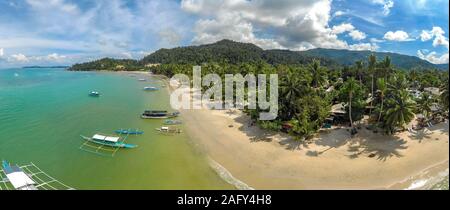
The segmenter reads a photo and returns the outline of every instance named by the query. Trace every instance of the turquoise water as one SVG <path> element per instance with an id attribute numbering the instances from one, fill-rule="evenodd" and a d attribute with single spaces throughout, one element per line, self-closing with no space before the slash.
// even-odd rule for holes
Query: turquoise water
<path id="1" fill-rule="evenodd" d="M 192 147 L 186 135 L 168 136 L 157 133 L 155 129 L 161 126 L 162 120 L 143 120 L 138 117 L 144 109 L 167 109 L 169 105 L 169 97 L 166 91 L 146 92 L 141 89 L 148 85 L 160 86 L 163 82 L 155 80 L 144 82 L 138 82 L 136 77 L 111 73 L 89 72 L 71 72 L 60 69 L 2 69 L 0 73 L 0 159 L 5 159 L 15 163 L 27 163 L 32 162 L 51 175 L 68 185 L 77 189 L 228 189 L 233 188 L 219 178 L 209 166 L 203 155 Z M 86 152 L 79 149 L 83 142 L 79 135 L 90 136 L 97 132 L 110 134 L 118 128 L 139 128 L 145 131 L 145 135 L 128 138 L 127 143 L 140 145 L 137 149 L 119 150 L 112 158 Z M 101 98 L 88 97 L 88 93 L 93 90 L 101 92 Z"/>

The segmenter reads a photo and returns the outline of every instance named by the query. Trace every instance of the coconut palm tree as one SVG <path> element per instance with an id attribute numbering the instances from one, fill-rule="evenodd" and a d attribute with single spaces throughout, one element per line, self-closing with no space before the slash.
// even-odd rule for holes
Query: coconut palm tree
<path id="1" fill-rule="evenodd" d="M 314 88 L 316 88 L 320 86 L 326 82 L 326 73 L 325 68 L 321 67 L 320 64 L 320 60 L 314 59 L 312 63 L 312 64 L 309 65 L 309 69 L 311 73 L 312 77 L 312 83 Z"/>
<path id="2" fill-rule="evenodd" d="M 294 107 L 294 103 L 300 95 L 304 92 L 303 87 L 306 87 L 300 79 L 299 75 L 295 75 L 294 73 L 289 73 L 285 78 L 284 76 L 282 82 L 281 80 L 280 91 L 281 102 L 282 107 L 286 108 L 284 112 L 285 113 L 283 118 L 289 119 L 293 116 L 295 112 Z"/>
<path id="3" fill-rule="evenodd" d="M 431 109 L 433 102 L 432 96 L 429 93 L 425 92 L 423 92 L 421 97 L 417 102 L 417 107 L 418 111 L 422 113 L 424 116 L 424 117 L 428 118 L 430 113 L 431 113 Z"/>
<path id="4" fill-rule="evenodd" d="M 441 87 L 442 91 L 440 95 L 440 99 L 441 103 L 446 110 L 450 109 L 449 108 L 449 83 L 448 78 L 447 80 L 443 86 Z"/>
<path id="5" fill-rule="evenodd" d="M 387 89 L 387 84 L 384 78 L 380 78 L 377 80 L 377 84 L 379 95 L 381 102 L 380 113 L 379 111 L 378 122 L 377 120 L 378 124 L 380 122 L 383 111 L 384 101 L 388 88 Z"/>
<path id="6" fill-rule="evenodd" d="M 357 75 L 359 79 L 360 85 L 362 85 L 362 76 L 363 72 L 364 62 L 360 60 L 361 61 L 357 61 L 355 62 L 356 68 L 356 75 Z"/>
<path id="7" fill-rule="evenodd" d="M 384 60 L 381 63 L 383 71 L 384 77 L 386 79 L 392 74 L 393 70 L 391 60 L 392 59 L 388 56 L 386 56 Z"/>
<path id="8" fill-rule="evenodd" d="M 369 72 L 371 76 L 371 95 L 373 98 L 374 94 L 374 79 L 376 64 L 377 60 L 375 55 L 373 54 L 372 53 L 369 57 L 368 68 L 369 68 Z M 371 102 L 370 106 L 373 106 L 373 102 Z M 371 110 L 370 108 L 370 116 L 371 114 L 372 108 Z"/>
<path id="9" fill-rule="evenodd" d="M 389 133 L 393 132 L 395 128 L 400 127 L 404 128 L 405 125 L 412 121 L 414 117 L 414 112 L 412 111 L 416 108 L 416 103 L 412 100 L 409 94 L 406 90 L 402 89 L 403 90 L 395 90 L 399 93 L 393 94 L 393 97 L 388 99 L 387 103 L 387 107 L 385 115 L 385 125 Z"/>
<path id="10" fill-rule="evenodd" d="M 348 100 L 349 112 L 350 125 L 353 131 L 352 109 L 352 102 L 353 96 L 356 90 L 358 85 L 356 81 L 352 76 L 350 79 L 349 79 L 345 82 L 343 87 L 342 87 L 346 94 L 347 92 L 348 96 Z"/>

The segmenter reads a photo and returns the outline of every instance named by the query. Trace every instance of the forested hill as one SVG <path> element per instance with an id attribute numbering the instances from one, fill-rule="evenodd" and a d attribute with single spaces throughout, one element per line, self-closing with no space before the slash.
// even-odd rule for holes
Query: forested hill
<path id="1" fill-rule="evenodd" d="M 353 65 L 355 62 L 360 60 L 367 61 L 368 56 L 374 52 L 378 59 L 382 59 L 387 56 L 391 57 L 392 64 L 398 68 L 405 69 L 411 69 L 415 68 L 422 69 L 436 69 L 448 70 L 448 64 L 436 65 L 424 60 L 414 56 L 402 55 L 403 54 L 381 52 L 363 51 L 337 50 L 335 49 L 322 49 L 318 48 L 302 52 L 304 54 L 308 56 L 319 57 L 323 57 L 331 59 L 337 62 L 342 65 Z"/>
<path id="2" fill-rule="evenodd" d="M 228 40 L 224 40 L 211 44 L 196 46 L 181 47 L 170 49 L 162 49 L 143 58 L 142 62 L 145 63 L 178 64 L 200 64 L 210 62 L 223 62 L 235 64 L 244 63 L 266 62 L 272 64 L 306 64 L 312 61 L 314 57 L 302 53 L 285 50 L 264 50 L 254 44 L 246 43 L 241 43 Z M 336 65 L 337 63 L 325 57 L 320 59 L 322 64 L 326 66 Z"/>
<path id="3" fill-rule="evenodd" d="M 236 63 L 264 61 L 271 64 L 306 64 L 311 62 L 315 58 L 321 60 L 321 64 L 325 66 L 332 66 L 341 65 L 345 66 L 352 65 L 359 60 L 367 61 L 369 55 L 375 53 L 378 59 L 383 59 L 387 56 L 391 57 L 392 62 L 397 68 L 406 69 L 418 68 L 419 69 L 448 69 L 448 65 L 436 65 L 417 57 L 393 53 L 362 51 L 339 50 L 331 49 L 314 49 L 306 51 L 274 50 L 264 50 L 253 44 L 236 42 L 228 40 L 223 40 L 212 44 L 196 46 L 182 47 L 171 49 L 161 49 L 150 55 L 146 56 L 143 60 L 144 63 L 181 64 L 199 64 L 209 62 L 226 62 L 236 64 Z"/>
<path id="4" fill-rule="evenodd" d="M 385 55 L 391 57 L 392 62 L 396 68 L 403 69 L 411 69 L 415 68 L 422 69 L 443 69 L 448 70 L 448 64 L 440 65 L 435 65 L 417 57 L 391 53 L 364 51 L 334 50 L 335 49 L 314 49 L 306 51 L 274 50 L 264 50 L 254 44 L 248 43 L 241 43 L 228 40 L 224 40 L 211 44 L 195 46 L 179 47 L 171 49 L 161 49 L 145 57 L 139 61 L 131 60 L 105 59 L 74 65 L 69 70 L 116 70 L 117 66 L 124 67 L 128 70 L 142 69 L 147 64 L 189 64 L 198 65 L 210 62 L 223 62 L 232 64 L 266 62 L 273 65 L 280 64 L 308 64 L 314 59 L 319 59 L 322 65 L 330 68 L 338 66 L 345 66 L 352 65 L 359 60 L 366 61 L 370 54 L 375 53 L 379 60 L 384 59 Z"/>

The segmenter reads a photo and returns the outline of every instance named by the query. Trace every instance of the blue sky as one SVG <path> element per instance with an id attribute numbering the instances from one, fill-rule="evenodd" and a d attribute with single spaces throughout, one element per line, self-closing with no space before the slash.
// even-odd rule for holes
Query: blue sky
<path id="1" fill-rule="evenodd" d="M 305 50 L 318 47 L 341 49 L 386 51 L 416 56 L 434 63 L 448 63 L 449 43 L 448 45 L 449 0 L 246 0 L 15 0 L 0 0 L 0 67 L 31 65 L 64 65 L 96 59 L 105 56 L 119 58 L 139 58 L 161 48 L 211 43 L 225 38 L 243 42 L 251 42 L 265 49 L 278 48 L 296 50 Z"/>

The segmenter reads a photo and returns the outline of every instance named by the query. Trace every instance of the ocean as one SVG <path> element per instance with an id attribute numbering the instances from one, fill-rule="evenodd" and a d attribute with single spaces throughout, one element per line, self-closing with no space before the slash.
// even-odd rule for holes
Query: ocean
<path id="1" fill-rule="evenodd" d="M 161 86 L 162 82 L 155 79 L 144 82 L 138 82 L 139 75 L 135 77 L 125 74 L 102 72 L 73 72 L 62 69 L 18 69 L 0 69 L 0 158 L 12 163 L 25 164 L 32 162 L 44 171 L 64 183 L 76 189 L 234 189 L 231 185 L 227 184 L 210 166 L 206 157 L 194 147 L 186 134 L 174 135 L 162 135 L 154 129 L 162 126 L 162 120 L 142 120 L 139 116 L 146 109 L 160 109 L 164 110 L 169 108 L 169 95 L 165 89 L 153 92 L 146 92 L 142 90 L 144 86 Z M 118 128 L 139 128 L 146 133 L 141 136 L 130 136 L 126 143 L 137 144 L 139 148 L 131 149 L 121 149 L 112 157 L 103 156 L 81 150 L 80 147 L 84 142 L 79 135 L 90 136 L 98 132 L 112 134 Z M 97 98 L 87 96 L 93 90 L 98 91 L 103 95 Z"/>

